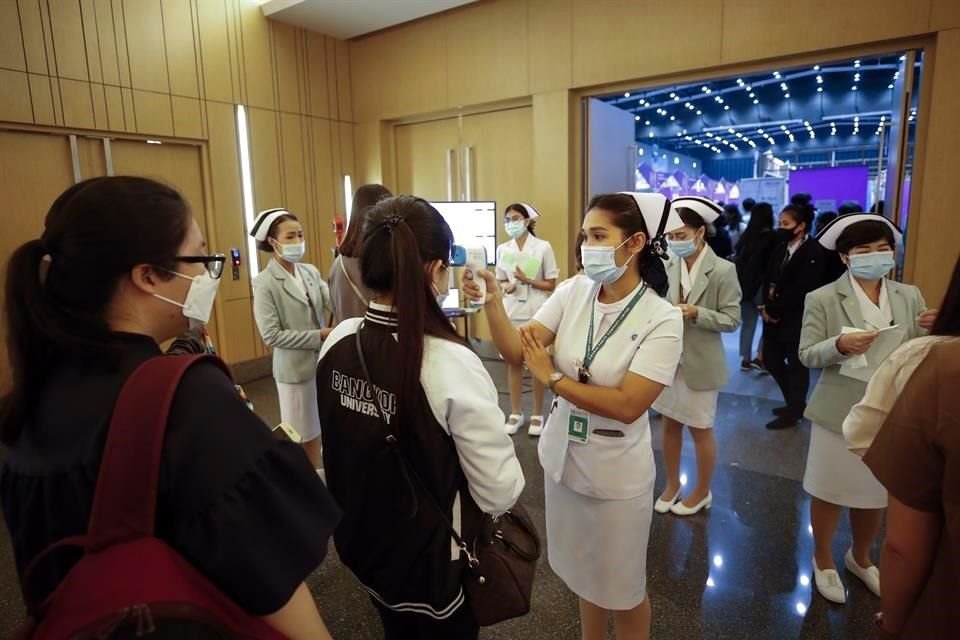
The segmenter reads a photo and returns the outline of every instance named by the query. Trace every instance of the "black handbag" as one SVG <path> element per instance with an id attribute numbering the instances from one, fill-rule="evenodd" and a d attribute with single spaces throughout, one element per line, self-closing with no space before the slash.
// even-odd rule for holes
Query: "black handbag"
<path id="1" fill-rule="evenodd" d="M 530 608 L 537 561 L 541 553 L 541 540 L 529 515 L 519 502 L 501 516 L 495 517 L 477 511 L 476 517 L 465 516 L 463 537 L 457 532 L 416 471 L 409 463 L 387 421 L 378 393 L 372 393 L 378 415 L 387 427 L 388 434 L 386 440 L 397 454 L 408 483 L 416 497 L 411 478 L 420 487 L 421 491 L 446 525 L 466 560 L 466 567 L 462 581 L 467 600 L 479 626 L 488 626 L 527 614 Z M 361 344 L 360 326 L 356 333 L 356 347 L 360 363 L 367 383 L 374 389 Z"/>

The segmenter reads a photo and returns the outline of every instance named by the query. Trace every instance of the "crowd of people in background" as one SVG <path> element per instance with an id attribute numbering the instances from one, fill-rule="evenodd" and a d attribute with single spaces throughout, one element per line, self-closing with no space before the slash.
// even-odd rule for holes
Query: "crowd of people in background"
<path id="1" fill-rule="evenodd" d="M 480 627 L 462 583 L 475 558 L 461 541 L 484 516 L 499 518 L 514 509 L 526 482 L 511 439 L 525 423 L 518 392 L 524 368 L 534 377 L 535 405 L 527 433 L 538 438 L 550 566 L 578 598 L 583 640 L 604 638 L 611 615 L 618 638 L 649 638 L 652 610 L 647 588 L 646 552 L 654 513 L 686 517 L 711 508 L 718 398 L 729 379 L 721 335 L 739 330 L 741 370 L 768 372 L 784 396 L 766 427 L 777 431 L 812 422 L 803 487 L 811 497 L 815 587 L 829 602 L 844 603 L 846 594 L 832 550 L 843 508 L 849 509 L 853 539 L 843 566 L 882 600 L 876 623 L 883 633 L 910 638 L 947 637 L 957 628 L 960 427 L 955 389 L 960 375 L 960 260 L 940 310 L 928 310 L 919 289 L 890 279 L 904 234 L 876 208 L 867 214 L 854 202 L 817 215 L 807 194 L 797 194 L 778 212 L 767 202 L 716 203 L 704 198 L 635 193 L 596 194 L 584 210 L 576 248 L 577 275 L 561 282 L 553 247 L 535 234 L 542 213 L 528 203 L 511 203 L 503 212 L 508 241 L 498 251 L 497 269 L 462 273 L 462 299 L 485 309 L 493 341 L 510 369 L 511 415 L 502 415 L 496 387 L 481 360 L 451 324 L 442 307 L 453 283 L 454 234 L 438 211 L 424 199 L 367 184 L 356 191 L 350 226 L 328 278 L 305 262 L 307 230 L 294 212 L 282 208 L 263 211 L 250 231 L 268 264 L 253 283 L 253 316 L 272 357 L 285 439 L 275 438 L 215 360 L 200 360 L 185 373 L 169 400 L 169 416 L 156 485 L 156 536 L 255 623 L 290 638 L 329 638 L 305 580 L 322 563 L 332 536 L 341 560 L 365 587 L 388 639 L 477 639 Z M 28 605 L 46 601 L 71 574 L 82 553 L 36 564 L 54 542 L 82 540 L 100 491 L 97 479 L 115 405 L 136 373 L 163 354 L 160 346 L 179 336 L 174 352 L 213 353 L 202 326 L 209 320 L 225 258 L 209 251 L 186 201 L 174 189 L 144 178 L 104 176 L 73 185 L 52 204 L 41 236 L 17 248 L 6 267 L 6 323 L 15 385 L 1 405 L 0 433 L 9 450 L 0 473 L 0 497 Z M 650 408 L 662 417 L 667 484 L 655 496 Z M 678 474 L 685 425 L 694 440 L 698 478 L 684 496 Z M 881 573 L 870 553 L 890 504 Z M 146 625 L 146 607 L 111 621 Z M 823 370 L 809 402 L 810 368 Z M 549 413 L 542 409 L 546 389 L 554 395 Z M 205 343 L 191 350 L 187 330 Z M 177 612 L 190 623 L 210 619 Z"/>

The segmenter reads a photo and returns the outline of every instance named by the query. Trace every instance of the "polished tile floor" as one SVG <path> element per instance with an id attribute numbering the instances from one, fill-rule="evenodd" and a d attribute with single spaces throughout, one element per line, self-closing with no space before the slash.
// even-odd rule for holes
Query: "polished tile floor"
<path id="1" fill-rule="evenodd" d="M 809 500 L 801 486 L 810 426 L 780 432 L 769 432 L 763 428 L 779 395 L 769 376 L 739 372 L 735 335 L 726 340 L 732 381 L 721 395 L 716 428 L 718 463 L 713 489 L 713 510 L 685 520 L 671 516 L 655 516 L 648 552 L 648 585 L 653 607 L 653 637 L 663 639 L 733 638 L 770 639 L 852 639 L 873 637 L 870 620 L 880 603 L 862 584 L 840 572 L 849 589 L 847 606 L 832 605 L 816 595 L 812 582 L 812 540 L 808 512 Z M 332 552 L 327 562 L 310 578 L 310 585 L 335 638 L 363 640 L 381 637 L 376 615 L 360 587 Z M 484 630 L 483 639 L 517 639 L 572 640 L 580 638 L 576 599 L 550 570 L 543 555 L 535 590 L 533 610 L 527 617 Z M 6 530 L 0 532 L 0 638 L 9 637 L 23 615 Z M 542 472 L 536 457 L 536 441 L 521 433 L 513 438 L 528 480 L 523 499 L 542 532 L 544 526 Z M 265 379 L 246 386 L 260 413 L 270 423 L 277 421 L 276 395 L 272 380 Z M 851 540 L 848 523 L 844 522 L 835 542 L 835 555 L 839 564 Z M 692 484 L 695 473 L 692 442 L 686 439 L 682 470 Z M 501 363 L 490 361 L 487 368 L 501 389 L 505 389 L 505 369 Z M 658 468 L 662 471 L 658 418 L 653 421 Z M 530 396 L 526 393 L 524 403 L 529 415 Z M 504 408 L 508 408 L 507 395 L 501 395 Z M 661 472 L 656 488 L 664 486 Z"/>

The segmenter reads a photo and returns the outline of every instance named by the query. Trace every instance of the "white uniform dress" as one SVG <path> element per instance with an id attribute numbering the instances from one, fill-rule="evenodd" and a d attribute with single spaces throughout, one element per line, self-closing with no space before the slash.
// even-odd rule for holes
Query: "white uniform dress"
<path id="1" fill-rule="evenodd" d="M 533 280 L 548 280 L 558 278 L 559 272 L 554 252 L 549 242 L 528 234 L 522 251 L 515 239 L 498 246 L 496 276 L 499 281 L 506 280 L 517 287 L 515 292 L 504 296 L 504 305 L 508 316 L 516 327 L 530 321 L 550 296 L 550 292 L 544 291 L 515 280 L 516 267 L 528 262 L 533 265 L 538 265 Z M 531 275 L 525 270 L 526 275 Z"/>
<path id="2" fill-rule="evenodd" d="M 803 486 L 805 491 L 815 497 L 830 503 L 850 508 L 869 509 L 881 509 L 887 506 L 887 491 L 863 462 L 861 457 L 850 451 L 842 433 L 838 433 L 813 422 Z M 873 303 L 855 281 L 853 286 L 865 323 L 871 330 L 889 327 L 894 320 L 887 291 L 886 280 L 882 282 L 878 306 Z"/>
<path id="3" fill-rule="evenodd" d="M 673 384 L 666 388 L 651 406 L 655 411 L 680 423 L 695 428 L 712 428 L 715 421 L 719 390 L 694 390 L 689 388 L 685 381 L 682 364 L 677 370 Z M 703 250 L 692 267 L 688 267 L 686 260 L 681 260 L 681 301 L 687 299 L 699 274 L 702 263 L 707 252 Z"/>
<path id="4" fill-rule="evenodd" d="M 308 442 L 319 437 L 321 432 L 321 428 L 319 416 L 316 383 L 315 377 L 299 383 L 276 383 L 278 391 L 278 399 L 281 417 L 281 421 L 293 426 L 300 436 L 303 442 Z M 299 265 L 295 265 L 293 281 L 298 288 L 307 297 L 307 292 L 300 273 Z"/>
<path id="5" fill-rule="evenodd" d="M 556 400 L 538 445 L 540 462 L 544 468 L 548 555 L 551 568 L 579 596 L 599 606 L 614 610 L 627 610 L 641 604 L 646 594 L 646 553 L 652 515 L 655 468 L 648 417 L 646 413 L 629 425 L 593 414 L 590 418 L 588 442 L 580 443 L 567 439 L 568 425 L 572 404 L 561 398 Z M 591 384 L 617 388 L 629 371 L 664 385 L 671 384 L 681 354 L 683 325 L 681 311 L 649 289 L 596 357 L 590 368 Z M 564 283 L 533 318 L 556 334 L 555 359 L 558 370 L 577 380 L 577 359 L 583 359 L 590 318 L 601 285 L 579 275 Z M 595 304 L 595 345 L 640 287 L 616 304 Z M 596 434 L 597 429 L 623 433 L 618 437 Z"/>

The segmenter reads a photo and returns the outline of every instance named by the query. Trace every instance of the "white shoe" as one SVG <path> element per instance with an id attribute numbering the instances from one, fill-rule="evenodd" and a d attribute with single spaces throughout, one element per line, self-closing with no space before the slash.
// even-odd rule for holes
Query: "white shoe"
<path id="1" fill-rule="evenodd" d="M 682 501 L 674 504 L 670 510 L 673 514 L 680 516 L 688 516 L 693 515 L 704 509 L 709 510 L 712 505 L 712 492 L 708 492 L 708 495 L 699 503 L 691 507 L 684 506 Z"/>
<path id="2" fill-rule="evenodd" d="M 523 414 L 511 414 L 508 419 L 505 425 L 505 430 L 508 435 L 515 435 L 523 425 L 525 421 L 525 418 Z"/>
<path id="3" fill-rule="evenodd" d="M 543 415 L 535 415 L 530 417 L 530 424 L 528 430 L 528 435 L 534 437 L 538 437 L 542 434 L 544 426 L 543 425 Z"/>
<path id="4" fill-rule="evenodd" d="M 324 483 L 325 485 L 326 481 L 325 474 L 325 470 L 322 468 L 318 469 L 315 469 L 316 472 L 318 476 Z"/>
<path id="5" fill-rule="evenodd" d="M 654 508 L 655 512 L 662 514 L 665 514 L 670 511 L 674 504 L 679 500 L 681 491 L 679 489 L 672 499 L 668 501 L 658 498 L 655 503 Z"/>
<path id="6" fill-rule="evenodd" d="M 844 586 L 836 570 L 827 570 L 823 571 L 819 570 L 814 559 L 813 565 L 815 576 L 815 581 L 818 592 L 826 599 L 831 602 L 839 604 L 844 604 L 846 600 L 846 595 Z"/>
<path id="7" fill-rule="evenodd" d="M 845 558 L 845 566 L 847 570 L 862 581 L 872 593 L 878 597 L 881 597 L 879 569 L 874 565 L 864 568 L 859 566 L 853 557 L 852 553 L 852 549 L 848 549 Z"/>

